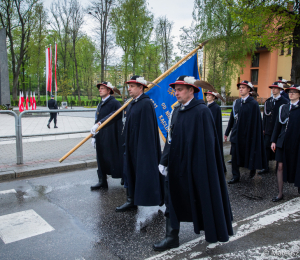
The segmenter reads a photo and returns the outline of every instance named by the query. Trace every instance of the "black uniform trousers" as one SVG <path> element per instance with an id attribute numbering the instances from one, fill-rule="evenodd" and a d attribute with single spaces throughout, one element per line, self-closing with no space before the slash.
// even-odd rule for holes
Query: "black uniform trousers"
<path id="1" fill-rule="evenodd" d="M 55 126 L 57 123 L 57 113 L 50 113 L 50 118 L 48 124 L 50 124 L 53 119 L 54 121 Z"/>

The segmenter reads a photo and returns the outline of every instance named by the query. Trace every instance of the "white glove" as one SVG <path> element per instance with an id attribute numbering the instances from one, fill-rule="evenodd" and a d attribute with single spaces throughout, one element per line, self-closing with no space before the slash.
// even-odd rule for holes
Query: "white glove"
<path id="1" fill-rule="evenodd" d="M 97 148 L 95 147 L 96 141 L 95 143 L 95 138 L 91 138 L 91 143 L 94 148 Z"/>
<path id="2" fill-rule="evenodd" d="M 96 131 L 99 126 L 98 122 L 97 124 L 94 125 L 91 129 L 91 134 L 95 135 L 96 133 Z"/>
<path id="3" fill-rule="evenodd" d="M 158 168 L 159 168 L 160 173 L 165 176 L 167 176 L 168 172 L 167 167 L 160 164 L 159 164 Z"/>

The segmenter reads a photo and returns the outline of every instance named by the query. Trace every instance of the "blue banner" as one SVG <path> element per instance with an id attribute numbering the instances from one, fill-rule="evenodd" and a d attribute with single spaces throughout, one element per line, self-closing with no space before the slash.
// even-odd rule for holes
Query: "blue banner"
<path id="1" fill-rule="evenodd" d="M 175 90 L 168 84 L 175 82 L 178 77 L 183 75 L 192 76 L 196 79 L 200 79 L 198 67 L 197 54 L 195 54 L 160 82 L 158 84 L 160 87 L 155 86 L 146 93 L 151 99 L 154 105 L 156 113 L 159 128 L 162 135 L 166 138 L 168 130 L 168 121 L 173 107 L 177 102 L 175 95 Z M 203 99 L 203 94 L 201 88 L 200 92 L 195 94 L 195 99 Z"/>

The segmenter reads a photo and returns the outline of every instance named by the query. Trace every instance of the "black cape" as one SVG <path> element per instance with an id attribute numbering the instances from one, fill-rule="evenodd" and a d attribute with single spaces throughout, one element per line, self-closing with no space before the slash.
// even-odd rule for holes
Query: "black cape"
<path id="1" fill-rule="evenodd" d="M 215 124 L 217 132 L 219 144 L 222 157 L 224 172 L 228 172 L 227 171 L 224 159 L 223 144 L 223 134 L 222 119 L 222 115 L 220 106 L 215 102 L 212 103 L 208 105 L 208 107 L 210 110 L 212 114 Z"/>
<path id="2" fill-rule="evenodd" d="M 231 142 L 236 144 L 237 158 L 237 163 L 239 167 L 243 167 L 247 168 L 251 170 L 260 169 L 267 169 L 267 162 L 264 144 L 263 130 L 262 125 L 262 119 L 260 110 L 259 106 L 257 102 L 253 97 L 249 96 L 246 100 L 245 103 L 241 104 L 241 99 L 237 99 L 235 102 L 234 109 L 232 110 L 225 135 L 228 136 L 232 128 L 232 131 L 230 139 Z M 234 118 L 233 111 L 235 112 L 236 118 Z"/>
<path id="3" fill-rule="evenodd" d="M 274 102 L 273 98 L 271 97 L 266 100 L 264 104 L 263 119 L 263 124 L 264 138 L 266 151 L 266 155 L 269 160 L 275 160 L 275 153 L 270 149 L 271 144 L 270 140 L 274 129 L 276 120 L 278 115 L 279 107 L 284 104 L 287 104 L 289 101 L 285 98 L 282 95 L 279 99 Z"/>
<path id="4" fill-rule="evenodd" d="M 289 115 L 289 120 L 287 126 L 283 145 L 284 149 L 283 160 L 283 173 L 284 181 L 286 182 L 294 183 L 295 187 L 300 187 L 300 107 L 298 102 L 298 106 L 291 109 Z"/>
<path id="5" fill-rule="evenodd" d="M 129 105 L 126 111 L 126 120 L 124 132 L 125 136 L 125 160 L 124 165 L 126 177 L 128 184 L 129 193 L 134 195 L 134 204 L 141 206 L 153 206 L 160 205 L 163 200 L 164 195 L 163 184 L 164 179 L 159 172 L 158 167 L 161 156 L 161 148 L 156 115 L 153 104 L 148 95 L 142 94 L 137 101 L 132 101 Z"/>
<path id="6" fill-rule="evenodd" d="M 95 135 L 96 143 L 96 149 L 97 155 L 102 172 L 112 176 L 112 178 L 122 178 L 123 166 L 123 153 L 122 144 L 123 144 L 121 135 L 122 129 L 122 122 L 119 118 L 114 124 L 111 124 L 106 127 L 100 129 L 99 133 Z M 122 106 L 113 96 L 110 96 L 103 104 L 99 104 L 97 108 L 96 115 L 97 117 L 96 122 L 100 121 L 112 112 L 116 110 Z"/>
<path id="7" fill-rule="evenodd" d="M 197 100 L 193 99 L 185 109 L 179 111 L 176 122 L 173 128 L 172 140 L 170 146 L 168 170 L 170 216 L 172 228 L 176 228 L 177 222 L 193 222 L 195 233 L 199 234 L 201 229 L 205 231 L 205 237 L 207 241 L 213 243 L 219 241 L 223 242 L 228 241 L 230 235 L 233 235 L 232 224 L 232 215 L 224 173 L 222 158 L 217 133 L 211 112 L 207 107 L 203 100 Z"/>

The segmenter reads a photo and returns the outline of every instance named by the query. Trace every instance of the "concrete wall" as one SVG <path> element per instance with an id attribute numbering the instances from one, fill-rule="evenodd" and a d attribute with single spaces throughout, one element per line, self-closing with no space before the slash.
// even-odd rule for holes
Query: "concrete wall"
<path id="1" fill-rule="evenodd" d="M 8 63 L 7 53 L 6 40 L 6 32 L 5 28 L 1 29 L 0 30 L 0 104 L 10 104 L 10 93 L 9 82 Z"/>

